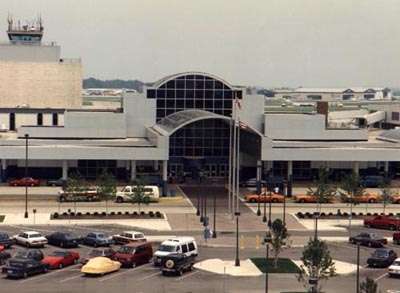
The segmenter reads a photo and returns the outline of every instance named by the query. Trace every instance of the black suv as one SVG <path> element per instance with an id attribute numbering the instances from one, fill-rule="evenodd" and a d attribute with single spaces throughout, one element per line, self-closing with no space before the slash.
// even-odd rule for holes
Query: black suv
<path id="1" fill-rule="evenodd" d="M 11 239 L 7 233 L 0 232 L 0 245 L 4 246 L 5 248 L 9 248 L 15 243 L 13 239 Z"/>
<path id="2" fill-rule="evenodd" d="M 171 254 L 167 256 L 162 258 L 161 265 L 161 270 L 163 275 L 166 275 L 170 273 L 181 275 L 186 271 L 191 271 L 193 267 L 195 260 L 195 256 L 187 256 L 184 254 L 175 253 L 177 254 Z"/>

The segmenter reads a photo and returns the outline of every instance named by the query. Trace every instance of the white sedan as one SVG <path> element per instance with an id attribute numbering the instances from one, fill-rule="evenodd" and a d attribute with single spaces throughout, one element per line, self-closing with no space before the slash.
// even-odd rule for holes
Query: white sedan
<path id="1" fill-rule="evenodd" d="M 34 231 L 26 231 L 28 232 L 23 232 L 14 236 L 13 238 L 17 244 L 23 245 L 29 248 L 30 247 L 44 247 L 47 243 L 47 239 L 38 232 Z"/>
<path id="2" fill-rule="evenodd" d="M 392 263 L 393 264 L 389 266 L 388 271 L 389 277 L 391 277 L 400 276 L 400 258 L 398 258 Z"/>

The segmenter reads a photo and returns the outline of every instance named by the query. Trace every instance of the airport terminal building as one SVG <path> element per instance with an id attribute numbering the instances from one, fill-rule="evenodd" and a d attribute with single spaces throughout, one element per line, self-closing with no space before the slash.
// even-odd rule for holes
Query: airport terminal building
<path id="1" fill-rule="evenodd" d="M 165 185 L 169 174 L 182 174 L 186 171 L 196 178 L 200 171 L 211 177 L 227 178 L 229 169 L 230 135 L 233 108 L 237 108 L 240 121 L 240 170 L 242 178 L 253 176 L 258 173 L 285 177 L 290 180 L 310 180 L 321 166 L 337 172 L 397 172 L 400 159 L 400 133 L 397 129 L 387 130 L 396 126 L 395 119 L 400 111 L 400 104 L 392 100 L 330 110 L 328 102 L 317 103 L 308 111 L 294 109 L 266 100 L 265 96 L 249 94 L 245 87 L 233 85 L 219 76 L 201 72 L 184 72 L 164 77 L 140 93 L 131 92 L 123 94 L 122 102 L 113 108 L 99 109 L 84 106 L 81 98 L 82 76 L 82 67 L 79 59 L 61 59 L 59 46 L 53 45 L 43 45 L 40 39 L 23 40 L 33 32 L 15 27 L 11 22 L 8 33 L 18 33 L 18 39 L 0 47 L 0 175 L 2 181 L 23 176 L 27 150 L 29 159 L 29 175 L 41 178 L 67 178 L 73 171 L 93 180 L 104 167 L 121 180 L 132 180 L 142 173 L 158 174 Z M 37 31 L 44 32 L 40 25 Z M 26 77 L 29 72 L 33 78 Z"/>

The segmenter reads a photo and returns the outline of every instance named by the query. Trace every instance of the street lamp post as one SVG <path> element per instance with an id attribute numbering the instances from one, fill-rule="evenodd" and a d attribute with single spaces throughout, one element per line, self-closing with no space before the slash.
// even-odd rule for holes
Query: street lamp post
<path id="1" fill-rule="evenodd" d="M 360 257 L 360 245 L 358 242 L 357 247 L 357 266 L 356 283 L 356 293 L 359 293 L 360 291 L 359 274 Z"/>
<path id="2" fill-rule="evenodd" d="M 271 228 L 272 223 L 271 219 L 272 207 L 272 192 L 270 188 L 269 195 L 269 208 L 268 223 L 268 227 Z"/>
<path id="3" fill-rule="evenodd" d="M 214 201 L 213 206 L 214 204 L 213 219 L 213 231 L 212 238 L 217 238 L 216 220 L 216 195 L 214 192 Z"/>
<path id="4" fill-rule="evenodd" d="M 235 266 L 240 266 L 239 251 L 239 220 L 240 212 L 236 211 L 238 212 L 235 212 L 236 220 L 236 251 Z"/>
<path id="5" fill-rule="evenodd" d="M 257 216 L 260 216 L 261 214 L 260 206 L 261 192 L 258 194 L 257 207 Z"/>
<path id="6" fill-rule="evenodd" d="M 200 222 L 202 223 L 204 220 L 204 208 L 203 195 L 200 195 Z"/>
<path id="7" fill-rule="evenodd" d="M 283 224 L 286 224 L 286 197 L 288 193 L 287 187 L 287 183 L 286 185 L 286 189 L 283 190 L 287 191 L 283 193 L 284 198 L 282 199 L 284 200 L 283 203 Z"/>
<path id="8" fill-rule="evenodd" d="M 270 231 L 267 231 L 264 241 L 264 242 L 266 245 L 266 265 L 265 288 L 265 292 L 268 293 L 269 281 L 268 269 L 269 251 L 269 244 L 271 241 L 271 235 Z"/>
<path id="9" fill-rule="evenodd" d="M 196 215 L 199 216 L 200 214 L 200 200 L 199 193 L 197 193 L 197 208 Z"/>
<path id="10" fill-rule="evenodd" d="M 28 176 L 28 143 L 29 135 L 27 134 L 25 134 L 25 178 L 29 177 Z M 28 185 L 29 184 L 25 183 L 25 209 L 24 218 L 28 218 Z"/>

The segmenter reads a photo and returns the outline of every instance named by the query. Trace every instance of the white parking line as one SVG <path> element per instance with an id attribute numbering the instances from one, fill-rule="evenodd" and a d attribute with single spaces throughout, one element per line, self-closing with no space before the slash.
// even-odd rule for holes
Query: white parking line
<path id="1" fill-rule="evenodd" d="M 182 281 L 182 280 L 192 276 L 200 272 L 201 271 L 193 271 L 195 272 L 188 273 L 180 277 L 175 279 L 177 281 Z"/>
<path id="2" fill-rule="evenodd" d="M 42 274 L 35 277 L 33 277 L 19 281 L 20 284 L 32 281 L 36 281 L 39 280 L 44 279 L 51 275 L 54 275 L 61 272 L 69 271 L 71 270 L 64 269 L 65 270 L 61 269 L 50 272 L 46 273 L 47 274 Z"/>
<path id="3" fill-rule="evenodd" d="M 132 270 L 127 270 L 117 273 L 115 273 L 105 277 L 103 277 L 98 281 L 103 282 L 117 277 L 125 274 L 131 271 Z"/>
<path id="4" fill-rule="evenodd" d="M 158 275 L 160 275 L 160 271 L 157 272 L 152 274 L 138 280 L 138 281 L 142 281 L 150 279 Z"/>
<path id="5" fill-rule="evenodd" d="M 59 283 L 63 283 L 71 280 L 76 279 L 83 276 L 81 273 L 80 274 L 72 276 L 73 277 L 69 277 L 65 279 L 59 281 Z"/>
<path id="6" fill-rule="evenodd" d="M 385 273 L 383 274 L 374 280 L 376 282 L 381 279 L 388 275 L 389 274 Z"/>

